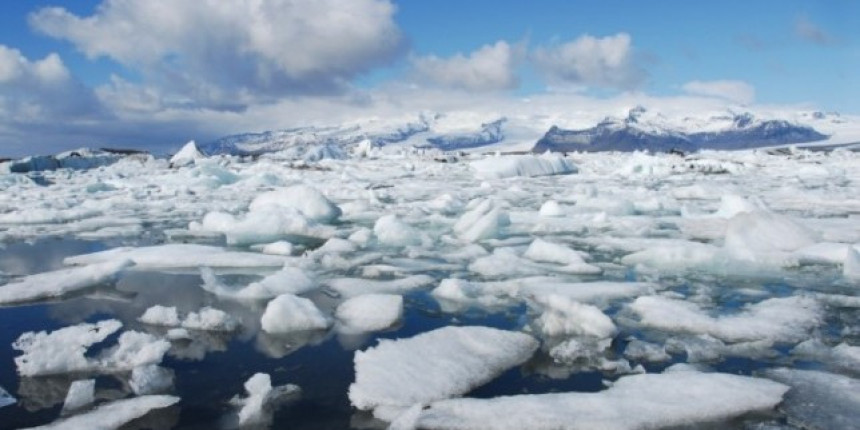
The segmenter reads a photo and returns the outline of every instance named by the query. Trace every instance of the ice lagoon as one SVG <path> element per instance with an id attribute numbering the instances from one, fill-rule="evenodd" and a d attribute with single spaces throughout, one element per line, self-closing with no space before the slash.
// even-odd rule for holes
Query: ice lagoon
<path id="1" fill-rule="evenodd" d="M 464 156 L 440 161 L 417 151 L 372 151 L 354 159 L 297 162 L 276 156 L 195 158 L 171 169 L 166 160 L 131 159 L 84 171 L 45 172 L 37 183 L 18 173 L 0 177 L 0 364 L 0 428 L 27 428 L 53 423 L 60 428 L 331 428 L 771 428 L 850 428 L 859 422 L 860 347 L 860 157 L 855 151 L 705 152 L 689 156 L 604 153 L 561 155 Z"/>

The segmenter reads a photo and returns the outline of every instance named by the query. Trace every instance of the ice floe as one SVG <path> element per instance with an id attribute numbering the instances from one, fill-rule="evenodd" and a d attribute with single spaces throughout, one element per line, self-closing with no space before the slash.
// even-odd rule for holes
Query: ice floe
<path id="1" fill-rule="evenodd" d="M 211 307 L 205 307 L 196 312 L 189 312 L 184 319 L 180 320 L 176 307 L 167 307 L 160 305 L 156 305 L 147 309 L 138 320 L 146 324 L 171 327 L 181 327 L 193 330 L 216 331 L 223 331 L 227 332 L 235 330 L 239 324 L 237 320 L 225 312 Z"/>
<path id="2" fill-rule="evenodd" d="M 270 375 L 265 373 L 256 373 L 245 382 L 244 387 L 247 393 L 246 397 L 236 397 L 230 402 L 239 407 L 237 415 L 238 426 L 244 428 L 248 426 L 265 426 L 271 424 L 272 415 L 277 406 L 285 401 L 297 398 L 302 391 L 299 387 L 291 384 L 273 387 Z"/>
<path id="3" fill-rule="evenodd" d="M 452 399 L 435 402 L 421 412 L 414 428 L 431 429 L 470 429 L 483 428 L 506 429 L 640 429 L 702 424 L 707 422 L 739 416 L 751 412 L 772 410 L 780 401 L 789 387 L 769 380 L 726 374 L 685 371 L 662 374 L 643 374 L 623 377 L 606 390 L 598 393 L 561 393 L 509 396 L 489 399 Z"/>
<path id="4" fill-rule="evenodd" d="M 261 319 L 261 326 L 264 331 L 272 334 L 326 329 L 332 322 L 308 299 L 289 294 L 282 294 L 269 302 Z"/>
<path id="5" fill-rule="evenodd" d="M 860 380 L 841 375 L 819 371 L 779 368 L 764 371 L 764 375 L 774 380 L 788 385 L 792 387 L 786 396 L 785 400 L 781 407 L 787 414 L 790 422 L 803 428 L 826 429 L 843 429 L 856 428 L 860 418 Z"/>
<path id="6" fill-rule="evenodd" d="M 48 430 L 54 429 L 61 430 L 114 430 L 131 421 L 141 417 L 154 410 L 166 408 L 178 403 L 180 399 L 174 396 L 164 395 L 151 395 L 119 400 L 100 405 L 91 411 L 59 420 L 53 423 L 31 429 Z"/>
<path id="7" fill-rule="evenodd" d="M 537 342 L 529 335 L 484 327 L 471 326 L 467 327 L 447 327 L 423 333 L 408 339 L 382 340 L 377 346 L 355 353 L 356 382 L 349 387 L 349 398 L 354 406 L 362 410 L 374 410 L 376 414 L 384 415 L 401 412 L 416 403 L 425 404 L 438 400 L 466 393 L 471 389 L 489 381 L 508 369 L 527 360 L 537 348 Z"/>
<path id="8" fill-rule="evenodd" d="M 134 265 L 133 261 L 126 259 L 117 259 L 117 260 L 100 263 L 96 263 L 82 267 L 65 269 L 28 276 L 15 280 L 5 285 L 0 286 L 0 304 L 6 304 L 60 297 L 67 294 L 111 281 L 124 269 Z"/>
<path id="9" fill-rule="evenodd" d="M 403 317 L 403 296 L 386 294 L 368 294 L 354 297 L 343 302 L 336 309 L 335 316 L 341 323 L 340 330 L 346 332 L 370 332 L 382 330 L 390 327 Z"/>
<path id="10" fill-rule="evenodd" d="M 229 250 L 221 247 L 192 244 L 167 244 L 145 247 L 121 247 L 103 251 L 69 257 L 64 260 L 65 265 L 87 265 L 130 260 L 134 262 L 136 269 L 183 269 L 204 267 L 219 268 L 269 268 L 282 267 L 286 261 L 284 257 L 279 256 Z"/>
<path id="11" fill-rule="evenodd" d="M 63 405 L 63 414 L 69 414 L 87 407 L 95 402 L 94 394 L 95 392 L 95 380 L 92 379 L 74 381 L 70 386 Z"/>
<path id="12" fill-rule="evenodd" d="M 479 178 L 488 179 L 497 179 L 523 176 L 530 177 L 577 173 L 578 169 L 571 161 L 560 155 L 547 153 L 547 154 L 538 155 L 500 156 L 487 158 L 469 163 Z"/>

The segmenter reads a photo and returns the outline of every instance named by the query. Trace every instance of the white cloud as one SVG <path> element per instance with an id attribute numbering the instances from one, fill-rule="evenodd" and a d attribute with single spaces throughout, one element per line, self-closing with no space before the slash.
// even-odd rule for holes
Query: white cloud
<path id="1" fill-rule="evenodd" d="M 798 17 L 795 22 L 794 29 L 795 35 L 807 41 L 821 45 L 828 45 L 833 43 L 834 39 L 820 27 L 811 21 L 810 21 L 808 17 L 802 15 Z"/>
<path id="2" fill-rule="evenodd" d="M 731 80 L 697 81 L 686 82 L 682 87 L 683 91 L 689 94 L 708 97 L 713 97 L 743 104 L 749 104 L 755 101 L 755 88 L 751 85 L 743 81 Z"/>
<path id="3" fill-rule="evenodd" d="M 418 76 L 441 86 L 479 92 L 505 90 L 515 88 L 519 82 L 515 70 L 523 55 L 524 48 L 518 45 L 513 46 L 504 41 L 499 41 L 492 45 L 485 45 L 468 55 L 458 54 L 448 58 L 441 58 L 434 55 L 412 58 L 412 65 L 415 72 Z"/>
<path id="4" fill-rule="evenodd" d="M 275 100 L 283 95 L 325 93 L 341 90 L 356 76 L 390 60 L 401 52 L 403 38 L 393 18 L 396 7 L 386 0 L 105 0 L 91 16 L 78 16 L 62 8 L 55 7 L 41 9 L 30 16 L 30 23 L 36 29 L 50 36 L 68 40 L 90 58 L 108 57 L 124 65 L 142 72 L 146 81 L 181 101 L 218 109 L 240 109 L 255 102 Z"/>
<path id="5" fill-rule="evenodd" d="M 645 72 L 635 64 L 630 36 L 625 33 L 619 33 L 613 36 L 598 38 L 588 35 L 584 35 L 572 41 L 560 45 L 537 48 L 532 56 L 534 63 L 552 82 L 578 84 L 608 88 L 625 89 L 635 88 L 645 79 Z"/>

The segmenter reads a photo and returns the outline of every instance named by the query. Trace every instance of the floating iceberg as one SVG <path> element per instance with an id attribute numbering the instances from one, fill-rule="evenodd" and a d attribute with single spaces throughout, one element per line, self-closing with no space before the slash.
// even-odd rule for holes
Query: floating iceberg
<path id="1" fill-rule="evenodd" d="M 378 331 L 391 327 L 403 316 L 403 296 L 384 294 L 369 294 L 354 297 L 343 302 L 336 309 L 335 316 L 341 323 L 340 331 L 351 332 L 357 333 Z"/>
<path id="2" fill-rule="evenodd" d="M 124 269 L 135 264 L 129 259 L 118 259 L 102 263 L 96 263 L 82 267 L 65 269 L 27 276 L 0 287 L 0 304 L 16 303 L 42 299 L 59 297 L 77 291 L 105 283 L 112 280 Z"/>
<path id="3" fill-rule="evenodd" d="M 522 176 L 530 177 L 577 173 L 578 169 L 571 161 L 557 154 L 546 153 L 541 155 L 527 155 L 490 157 L 471 162 L 470 166 L 475 170 L 478 178 L 487 179 L 498 179 Z"/>
<path id="4" fill-rule="evenodd" d="M 331 322 L 310 300 L 290 294 L 283 294 L 270 301 L 261 319 L 261 327 L 265 332 L 274 334 L 287 333 L 298 331 L 321 330 L 327 329 Z"/>

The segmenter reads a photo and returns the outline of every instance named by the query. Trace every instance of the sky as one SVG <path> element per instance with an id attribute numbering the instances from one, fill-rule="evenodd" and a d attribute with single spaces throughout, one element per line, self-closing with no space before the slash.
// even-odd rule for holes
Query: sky
<path id="1" fill-rule="evenodd" d="M 751 107 L 770 106 L 860 114 L 860 2 L 849 0 L 816 1 L 778 0 L 695 2 L 676 0 L 641 1 L 503 0 L 33 0 L 0 3 L 0 157 L 57 152 L 82 146 L 132 147 L 171 152 L 190 139 L 204 141 L 228 134 L 359 119 L 364 116 L 387 116 L 422 110 L 478 109 L 515 103 L 545 103 L 553 109 L 597 109 L 614 101 L 696 105 L 699 101 Z"/>

